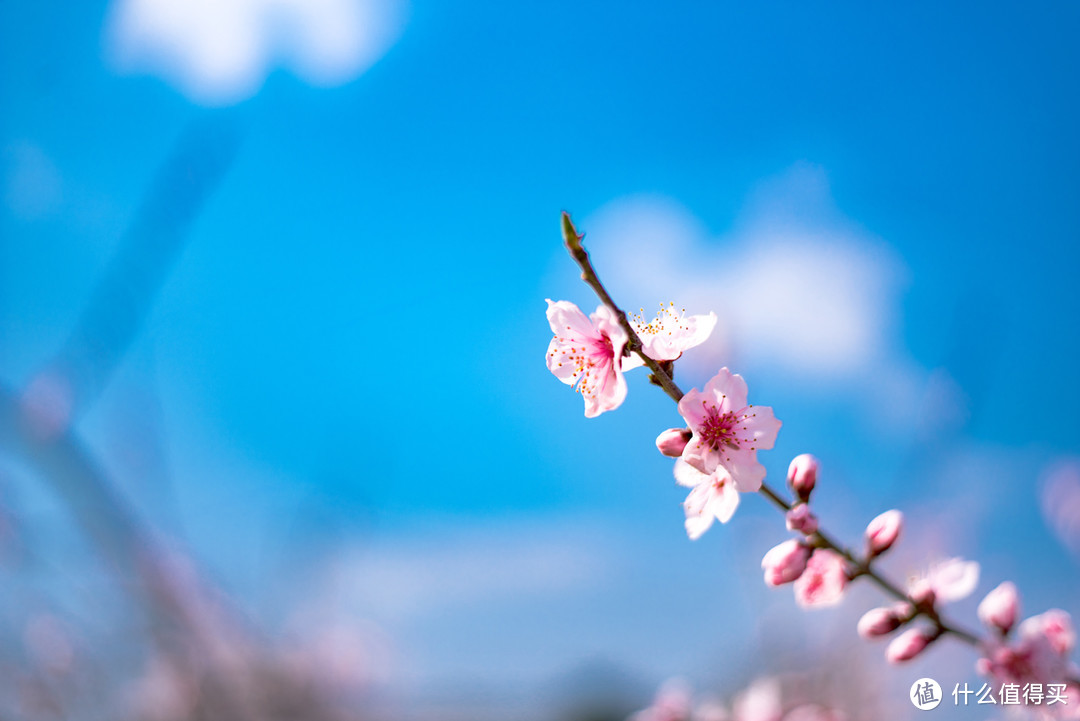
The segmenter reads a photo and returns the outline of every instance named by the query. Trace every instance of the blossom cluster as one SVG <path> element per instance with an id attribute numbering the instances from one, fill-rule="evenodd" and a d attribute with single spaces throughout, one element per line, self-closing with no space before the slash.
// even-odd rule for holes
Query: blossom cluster
<path id="1" fill-rule="evenodd" d="M 1056 609 L 1023 621 L 1011 636 L 1018 614 L 1019 599 L 1015 587 L 1007 581 L 989 593 L 979 606 L 978 616 L 992 634 L 988 641 L 952 625 L 941 616 L 945 604 L 970 596 L 979 583 L 979 564 L 954 557 L 933 565 L 902 588 L 881 576 L 872 564 L 898 542 L 905 521 L 901 512 L 895 509 L 879 514 L 866 527 L 861 555 L 843 548 L 826 535 L 810 504 L 820 473 L 820 462 L 810 454 L 797 455 L 788 466 L 787 485 L 793 500 L 786 501 L 764 483 L 766 472 L 756 452 L 773 448 L 781 425 L 771 407 L 750 405 L 746 381 L 724 366 L 701 388 L 681 393 L 672 381 L 674 364 L 684 352 L 705 342 L 717 323 L 716 314 L 689 316 L 668 303 L 651 322 L 640 315 L 629 317 L 603 302 L 590 317 L 569 301 L 548 302 L 547 317 L 554 335 L 548 347 L 547 366 L 554 375 L 583 396 L 587 418 L 619 407 L 628 393 L 624 373 L 647 364 L 654 378 L 676 402 L 684 424 L 661 432 L 655 442 L 660 453 L 676 459 L 672 470 L 676 483 L 690 489 L 683 504 L 685 533 L 698 540 L 716 521 L 727 523 L 739 506 L 741 493 L 761 492 L 785 512 L 786 528 L 795 535 L 767 552 L 762 561 L 765 583 L 770 586 L 793 585 L 796 602 L 807 609 L 840 603 L 850 581 L 867 576 L 896 599 L 896 603 L 867 612 L 858 623 L 858 633 L 867 640 L 893 636 L 884 655 L 895 664 L 915 658 L 940 637 L 952 634 L 976 646 L 979 653 L 978 672 L 1007 684 L 1066 684 L 1071 697 L 1080 696 L 1080 670 L 1068 660 L 1076 643 L 1069 614 Z M 669 693 L 634 720 L 714 718 L 671 700 L 678 696 Z M 567 245 L 600 296 L 607 298 L 575 234 Z"/>
<path id="2" fill-rule="evenodd" d="M 696 388 L 683 395 L 677 407 L 687 426 L 669 429 L 658 436 L 656 445 L 662 454 L 677 458 L 673 473 L 677 483 L 691 489 L 684 504 L 686 533 L 693 539 L 700 537 L 715 521 L 728 522 L 738 505 L 740 492 L 757 492 L 765 476 L 765 468 L 757 460 L 757 451 L 772 448 L 781 424 L 770 408 L 748 404 L 748 387 L 742 377 L 723 367 L 699 392 Z M 618 407 L 625 399 L 627 390 L 623 372 L 642 366 L 646 360 L 674 362 L 687 350 L 706 341 L 716 323 L 716 314 L 689 316 L 674 310 L 673 304 L 662 306 L 655 320 L 646 323 L 641 315 L 627 321 L 641 340 L 641 349 L 633 354 L 627 351 L 628 335 L 613 311 L 602 305 L 588 318 L 573 302 L 548 300 L 547 317 L 554 335 L 548 347 L 547 364 L 552 373 L 583 396 L 587 418 Z"/>
<path id="3" fill-rule="evenodd" d="M 602 304 L 588 317 L 573 302 L 548 300 L 547 318 L 554 336 L 549 345 L 546 365 L 555 376 L 581 394 L 585 403 L 585 416 L 591 418 L 619 407 L 626 398 L 627 389 L 623 373 L 643 365 L 644 360 L 641 354 L 633 354 L 627 351 L 628 335 L 615 312 Z M 678 312 L 670 305 L 661 307 L 655 320 L 646 322 L 641 315 L 628 320 L 642 344 L 641 352 L 654 361 L 675 361 L 686 350 L 705 342 L 718 321 L 716 315 L 685 316 L 685 311 Z"/>

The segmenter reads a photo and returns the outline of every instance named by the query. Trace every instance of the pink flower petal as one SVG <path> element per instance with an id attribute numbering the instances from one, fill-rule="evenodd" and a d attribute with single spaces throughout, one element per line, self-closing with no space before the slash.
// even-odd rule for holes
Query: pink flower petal
<path id="1" fill-rule="evenodd" d="M 679 485 L 692 488 L 696 487 L 708 481 L 710 477 L 710 474 L 703 473 L 698 470 L 680 458 L 674 465 L 674 478 Z"/>
<path id="2" fill-rule="evenodd" d="M 677 311 L 671 306 L 662 306 L 655 320 L 646 322 L 643 316 L 635 316 L 630 319 L 632 324 L 642 341 L 644 352 L 651 358 L 659 361 L 674 360 L 680 357 L 683 352 L 704 342 L 715 327 L 717 320 L 715 313 L 704 315 L 687 316 Z"/>
<path id="3" fill-rule="evenodd" d="M 732 517 L 740 502 L 740 494 L 729 481 L 722 485 L 714 495 L 709 509 L 720 523 L 727 523 Z"/>
<path id="4" fill-rule="evenodd" d="M 739 374 L 732 374 L 728 368 L 724 367 L 706 384 L 703 390 L 703 394 L 718 405 L 723 411 L 741 409 L 747 406 L 748 389 L 744 379 Z"/>
<path id="5" fill-rule="evenodd" d="M 822 607 L 838 604 L 841 600 L 848 580 L 846 571 L 847 563 L 839 554 L 827 549 L 816 549 L 808 562 L 806 570 L 794 584 L 796 602 L 805 607 Z"/>
<path id="6" fill-rule="evenodd" d="M 748 432 L 752 435 L 754 442 L 754 448 L 758 450 L 768 450 L 773 448 L 780 428 L 782 424 L 775 416 L 772 408 L 765 406 L 753 406 L 745 412 L 748 416 L 745 424 Z"/>
<path id="7" fill-rule="evenodd" d="M 715 519 L 714 515 L 708 514 L 702 514 L 698 515 L 687 515 L 684 524 L 688 537 L 692 540 L 697 540 L 711 527 Z"/>
<path id="8" fill-rule="evenodd" d="M 562 382 L 572 386 L 583 396 L 586 417 L 595 417 L 601 413 L 618 407 L 624 401 L 627 391 L 626 384 L 621 371 L 623 353 L 627 337 L 613 312 L 605 306 L 600 306 L 589 319 L 576 306 L 566 301 L 555 302 L 548 300 L 547 316 L 554 336 L 549 345 L 546 360 L 549 370 Z"/>
<path id="9" fill-rule="evenodd" d="M 766 470 L 763 465 L 756 460 L 756 452 L 747 448 L 741 448 L 737 450 L 729 450 L 723 462 L 729 468 L 732 479 L 737 489 L 742 492 L 755 492 L 759 490 L 766 475 Z"/>
<path id="10" fill-rule="evenodd" d="M 737 405 L 746 401 L 746 385 L 742 378 L 723 367 L 706 385 L 701 393 L 695 389 L 685 394 L 679 404 L 679 410 L 693 434 L 682 455 L 683 460 L 704 473 L 711 473 L 719 466 L 723 466 L 731 475 L 739 492 L 751 492 L 758 490 L 765 475 L 765 469 L 755 460 L 758 449 L 768 449 L 773 446 L 781 424 L 769 407 Z"/>
<path id="11" fill-rule="evenodd" d="M 978 583 L 980 568 L 978 563 L 973 561 L 965 561 L 959 558 L 952 558 L 933 567 L 928 576 L 937 601 L 948 602 L 959 600 L 971 594 L 974 590 Z"/>

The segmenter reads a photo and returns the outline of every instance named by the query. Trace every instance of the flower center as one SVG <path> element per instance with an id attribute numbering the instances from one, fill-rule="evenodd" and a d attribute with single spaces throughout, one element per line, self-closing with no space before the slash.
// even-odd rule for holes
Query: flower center
<path id="1" fill-rule="evenodd" d="M 646 321 L 643 307 L 639 313 L 630 316 L 629 320 L 639 335 L 655 336 L 662 335 L 672 336 L 675 331 L 687 331 L 688 327 L 685 322 L 685 308 L 680 311 L 676 310 L 673 302 L 666 305 L 661 303 L 655 319 L 650 321 Z"/>
<path id="2" fill-rule="evenodd" d="M 574 368 L 574 390 L 587 396 L 595 393 L 603 382 L 606 370 L 614 362 L 614 348 L 607 334 L 601 332 L 599 338 L 576 339 L 556 336 L 556 340 L 564 346 L 557 351 L 551 351 L 551 356 L 562 353 L 562 360 L 558 362 L 559 367 L 564 363 L 572 364 Z"/>
<path id="3" fill-rule="evenodd" d="M 739 420 L 735 413 L 731 411 L 721 413 L 713 407 L 708 409 L 707 414 L 699 430 L 701 441 L 713 449 L 718 451 L 723 446 L 728 446 L 736 449 L 740 447 L 740 440 L 737 435 Z"/>

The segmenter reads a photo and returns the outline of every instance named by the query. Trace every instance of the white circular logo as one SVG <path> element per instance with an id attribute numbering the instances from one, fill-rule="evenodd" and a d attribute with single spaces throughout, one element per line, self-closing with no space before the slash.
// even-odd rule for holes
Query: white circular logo
<path id="1" fill-rule="evenodd" d="M 915 707 L 921 710 L 931 710 L 937 707 L 940 703 L 942 699 L 942 690 L 940 686 L 934 679 L 928 678 L 921 678 L 915 682 L 911 687 L 909 697 Z"/>

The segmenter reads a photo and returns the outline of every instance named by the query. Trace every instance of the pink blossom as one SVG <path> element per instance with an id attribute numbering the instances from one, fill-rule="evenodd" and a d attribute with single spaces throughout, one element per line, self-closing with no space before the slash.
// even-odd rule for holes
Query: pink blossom
<path id="1" fill-rule="evenodd" d="M 964 560 L 960 558 L 952 558 L 934 565 L 922 576 L 914 579 L 909 583 L 909 596 L 917 603 L 951 602 L 962 599 L 973 592 L 978 583 L 980 567 L 977 562 Z"/>
<path id="2" fill-rule="evenodd" d="M 787 713 L 784 717 L 784 721 L 845 721 L 846 717 L 842 712 L 823 708 L 816 705 L 810 704 L 796 707 Z"/>
<path id="3" fill-rule="evenodd" d="M 693 436 L 683 453 L 683 459 L 703 473 L 711 473 L 720 465 L 728 471 L 737 489 L 744 492 L 758 491 L 765 476 L 765 469 L 756 459 L 756 450 L 772 448 L 781 424 L 775 417 L 771 407 L 756 407 L 747 405 L 747 387 L 742 377 L 724 368 L 705 385 L 701 392 L 694 389 L 684 395 L 678 406 L 679 411 L 693 432 Z"/>
<path id="4" fill-rule="evenodd" d="M 1019 598 L 1016 586 L 1007 580 L 1001 584 L 988 594 L 979 605 L 977 612 L 980 619 L 984 624 L 1005 634 L 1013 627 L 1019 614 Z"/>
<path id="5" fill-rule="evenodd" d="M 674 302 L 667 306 L 661 305 L 656 318 L 648 323 L 644 318 L 644 308 L 639 315 L 630 317 L 629 321 L 641 340 L 644 352 L 649 358 L 659 361 L 670 361 L 678 359 L 683 352 L 704 342 L 712 332 L 717 322 L 717 316 L 711 312 L 707 315 L 685 316 L 685 309 L 680 312 L 675 309 Z M 628 359 L 629 365 L 625 369 L 642 365 L 643 361 L 635 355 L 632 359 Z"/>
<path id="6" fill-rule="evenodd" d="M 799 503 L 790 509 L 786 514 L 786 525 L 789 530 L 798 532 L 806 535 L 810 535 L 816 532 L 818 528 L 818 520 L 814 514 L 810 511 L 808 504 L 804 503 Z"/>
<path id="7" fill-rule="evenodd" d="M 887 608 L 874 608 L 863 615 L 858 623 L 857 628 L 859 635 L 867 639 L 871 639 L 886 635 L 897 629 L 910 618 L 913 612 L 907 603 L 899 603 Z"/>
<path id="8" fill-rule="evenodd" d="M 834 605 L 841 600 L 848 580 L 847 571 L 847 562 L 837 553 L 828 549 L 818 549 L 813 552 L 801 577 L 795 582 L 794 589 L 796 601 L 804 607 L 814 607 Z"/>
<path id="9" fill-rule="evenodd" d="M 706 699 L 698 704 L 694 709 L 692 716 L 693 721 L 732 721 L 732 718 L 725 707 L 717 700 L 713 699 Z"/>
<path id="10" fill-rule="evenodd" d="M 795 581 L 801 577 L 806 569 L 811 555 L 811 550 L 798 540 L 791 539 L 776 546 L 766 553 L 762 561 L 765 583 L 771 586 L 776 586 Z"/>
<path id="11" fill-rule="evenodd" d="M 674 474 L 677 483 L 683 486 L 692 488 L 684 503 L 685 519 L 685 528 L 690 539 L 696 540 L 707 531 L 715 520 L 725 523 L 729 521 L 739 504 L 739 494 L 727 472 L 719 467 L 710 474 L 704 474 L 680 459 L 675 463 Z"/>
<path id="12" fill-rule="evenodd" d="M 984 657 L 977 662 L 977 670 L 1002 682 L 1025 683 L 1037 682 L 1046 683 L 1059 682 L 1078 673 L 1068 660 L 1075 644 L 1075 635 L 1069 615 L 1061 610 L 1054 609 L 1026 620 L 1018 627 L 1018 639 L 1011 646 L 994 640 L 984 646 Z"/>
<path id="13" fill-rule="evenodd" d="M 734 704 L 734 716 L 737 721 L 780 721 L 783 715 L 780 683 L 774 678 L 762 678 L 753 682 L 749 687 L 736 697 Z"/>
<path id="14" fill-rule="evenodd" d="M 899 510 L 891 510 L 883 513 L 874 518 L 867 526 L 865 534 L 867 542 L 868 555 L 873 558 L 888 550 L 898 538 L 902 528 L 903 516 Z"/>
<path id="15" fill-rule="evenodd" d="M 691 690 L 688 684 L 680 679 L 670 679 L 661 686 L 650 706 L 632 715 L 628 721 L 689 721 L 691 712 Z"/>
<path id="16" fill-rule="evenodd" d="M 912 628 L 900 634 L 891 641 L 886 651 L 886 657 L 887 661 L 894 664 L 910 660 L 923 651 L 936 636 L 934 631 L 918 628 Z"/>
<path id="17" fill-rule="evenodd" d="M 687 428 L 672 428 L 661 433 L 656 440 L 656 445 L 659 451 L 664 455 L 677 458 L 681 456 L 693 433 Z"/>
<path id="18" fill-rule="evenodd" d="M 583 396 L 585 404 L 585 416 L 591 418 L 618 407 L 625 398 L 628 389 L 622 374 L 627 336 L 613 312 L 604 305 L 598 307 L 596 313 L 588 317 L 575 305 L 567 301 L 554 302 L 548 299 L 547 317 L 554 335 L 548 349 L 547 364 L 550 371 L 565 384 L 573 386 Z"/>
<path id="19" fill-rule="evenodd" d="M 1064 656 L 1070 655 L 1076 643 L 1076 636 L 1069 613 L 1058 609 L 1051 609 L 1038 616 L 1027 619 L 1020 625 L 1019 632 L 1022 637 L 1026 635 L 1036 636 L 1041 635 L 1047 639 L 1054 651 Z"/>
<path id="20" fill-rule="evenodd" d="M 793 459 L 789 466 L 787 478 L 790 486 L 797 496 L 804 501 L 808 500 L 815 486 L 819 469 L 819 460 L 811 454 L 800 454 Z"/>

